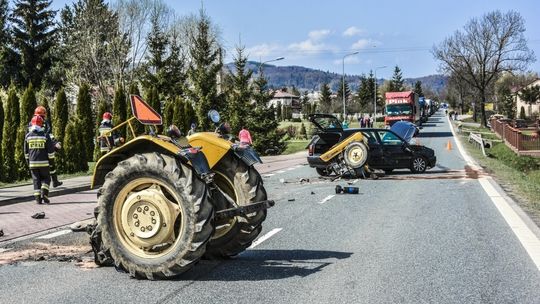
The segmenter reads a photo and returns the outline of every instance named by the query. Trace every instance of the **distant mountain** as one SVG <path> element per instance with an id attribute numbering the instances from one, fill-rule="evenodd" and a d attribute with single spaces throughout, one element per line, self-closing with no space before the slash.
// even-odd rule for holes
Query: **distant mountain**
<path id="1" fill-rule="evenodd" d="M 307 90 L 310 91 L 319 89 L 321 83 L 328 82 L 332 90 L 336 92 L 341 82 L 341 74 L 324 71 L 298 66 L 278 66 L 266 64 L 262 67 L 264 74 L 268 80 L 269 86 L 275 88 L 290 87 L 294 86 L 301 91 Z M 417 78 L 404 78 L 406 84 L 412 87 L 417 80 L 421 81 L 423 89 L 428 88 L 436 92 L 441 92 L 446 85 L 448 80 L 446 76 L 442 75 L 430 75 Z M 349 84 L 352 90 L 357 90 L 360 80 L 360 75 L 346 75 L 346 80 Z M 255 75 L 258 74 L 259 63 L 250 61 L 247 64 L 247 68 L 252 70 Z M 236 71 L 233 63 L 229 63 L 225 67 L 232 72 Z M 378 79 L 378 85 L 383 83 L 385 79 Z"/>

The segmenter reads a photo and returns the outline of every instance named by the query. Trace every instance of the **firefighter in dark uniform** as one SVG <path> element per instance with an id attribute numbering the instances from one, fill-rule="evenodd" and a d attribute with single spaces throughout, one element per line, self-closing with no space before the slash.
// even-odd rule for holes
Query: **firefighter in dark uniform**
<path id="1" fill-rule="evenodd" d="M 33 181 L 35 199 L 37 204 L 50 203 L 48 196 L 49 192 L 49 185 L 51 180 L 50 167 L 54 166 L 55 149 L 54 144 L 50 138 L 45 132 L 43 128 L 44 123 L 43 118 L 39 115 L 35 115 L 31 121 L 31 127 L 25 138 L 24 152 L 30 169 Z"/>
<path id="2" fill-rule="evenodd" d="M 99 127 L 99 138 L 100 150 L 102 154 L 104 154 L 112 150 L 113 147 L 121 145 L 125 140 L 115 132 L 110 131 L 115 127 L 112 123 L 112 114 L 109 112 L 105 112 L 102 117 L 103 119 Z"/>
<path id="3" fill-rule="evenodd" d="M 46 108 L 42 106 L 37 106 L 34 112 L 34 116 L 37 115 L 41 116 L 43 120 L 43 127 L 45 134 L 49 136 L 53 142 L 56 151 L 60 150 L 61 146 L 61 144 L 55 139 L 53 134 L 52 133 L 52 128 L 50 123 L 48 119 L 47 118 L 47 112 Z M 60 181 L 59 182 L 55 166 L 51 166 L 50 169 L 50 173 L 53 184 L 53 187 L 57 187 L 62 185 L 64 183 Z"/>

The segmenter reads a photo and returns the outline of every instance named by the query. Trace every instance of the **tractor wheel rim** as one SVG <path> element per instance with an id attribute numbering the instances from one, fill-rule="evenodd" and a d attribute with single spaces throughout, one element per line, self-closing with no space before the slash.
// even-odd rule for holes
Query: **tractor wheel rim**
<path id="1" fill-rule="evenodd" d="M 181 206 L 179 195 L 162 181 L 152 178 L 140 178 L 129 182 L 124 186 L 115 199 L 113 211 L 115 231 L 119 238 L 121 244 L 131 253 L 144 258 L 155 258 L 160 257 L 168 253 L 179 239 L 178 236 L 183 234 L 185 227 L 184 211 Z"/>
<path id="2" fill-rule="evenodd" d="M 352 165 L 356 165 L 355 166 L 359 164 L 363 161 L 364 157 L 364 150 L 360 147 L 355 147 L 349 151 L 348 156 L 350 157 L 348 157 Z"/>

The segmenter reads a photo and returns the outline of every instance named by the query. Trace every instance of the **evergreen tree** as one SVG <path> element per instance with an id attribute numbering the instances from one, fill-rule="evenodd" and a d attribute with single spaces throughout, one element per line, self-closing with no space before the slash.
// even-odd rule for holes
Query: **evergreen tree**
<path id="1" fill-rule="evenodd" d="M 343 104 L 343 96 L 345 96 L 345 100 L 346 108 L 349 101 L 351 94 L 351 92 L 347 81 L 343 82 L 343 78 L 340 83 L 339 87 L 337 91 L 337 96 L 338 104 L 340 104 L 341 108 L 340 114 L 341 113 L 343 113 L 343 108 L 342 110 Z M 345 88 L 345 92 L 344 90 Z"/>
<path id="2" fill-rule="evenodd" d="M 3 135 L 4 119 L 4 109 L 3 102 L 0 95 L 0 98 L 0 142 L 0 160 L 3 160 L 2 155 L 2 146 L 1 148 Z M 0 163 L 0 181 L 4 180 L 3 179 L 3 165 L 4 164 Z"/>
<path id="3" fill-rule="evenodd" d="M 396 65 L 395 67 L 393 76 L 390 85 L 389 91 L 394 92 L 399 92 L 404 91 L 404 81 L 402 77 L 402 73 L 400 68 Z"/>
<path id="4" fill-rule="evenodd" d="M 35 92 L 31 83 L 30 83 L 24 92 L 20 102 L 20 124 L 26 126 L 27 126 L 33 116 L 35 109 L 37 106 L 37 102 Z"/>
<path id="5" fill-rule="evenodd" d="M 148 91 L 146 101 L 155 111 L 161 115 L 162 114 L 160 96 L 157 87 L 153 86 L 152 86 L 150 90 Z M 156 132 L 161 133 L 162 129 L 162 126 L 156 126 Z M 154 127 L 152 126 L 147 126 L 147 130 L 154 129 Z"/>
<path id="6" fill-rule="evenodd" d="M 10 18 L 12 25 L 13 49 L 20 61 L 18 68 L 20 72 L 21 85 L 26 87 L 29 83 L 33 83 L 36 87 L 40 87 L 44 77 L 50 70 L 52 63 L 51 53 L 50 51 L 54 44 L 54 36 L 56 31 L 54 28 L 55 11 L 49 9 L 52 1 L 48 0 L 17 0 L 12 14 Z"/>
<path id="7" fill-rule="evenodd" d="M 16 141 L 15 150 L 15 165 L 17 169 L 17 179 L 22 180 L 30 177 L 29 170 L 26 164 L 26 160 L 24 152 L 24 146 L 25 136 L 28 131 L 28 123 L 33 115 L 34 111 L 36 107 L 36 96 L 31 82 L 24 92 L 20 102 L 21 108 L 20 106 L 21 116 L 20 123 L 17 129 Z"/>
<path id="8" fill-rule="evenodd" d="M 500 95 L 501 99 L 500 108 L 501 112 L 509 118 L 514 119 L 516 115 L 516 106 L 514 97 L 512 95 L 510 88 L 505 86 L 503 89 L 501 89 Z"/>
<path id="9" fill-rule="evenodd" d="M 131 123 L 136 136 L 138 136 L 144 134 L 144 125 L 143 125 L 137 120 L 135 120 L 131 122 Z M 132 82 L 129 87 L 129 93 L 130 95 L 134 95 L 141 96 L 138 86 L 137 82 Z M 133 114 L 131 107 L 131 103 L 132 102 L 128 101 L 127 114 L 128 117 L 131 117 Z M 132 139 L 131 131 L 129 131 L 127 136 L 126 141 Z"/>
<path id="10" fill-rule="evenodd" d="M 55 109 L 53 114 L 51 118 L 53 127 L 53 133 L 58 141 L 62 143 L 64 136 L 65 128 L 68 122 L 68 118 L 69 112 L 67 97 L 63 88 L 62 88 L 56 93 Z"/>
<path id="11" fill-rule="evenodd" d="M 117 125 L 125 121 L 126 121 L 127 115 L 127 98 L 122 85 L 119 85 L 115 91 L 115 95 L 113 101 L 113 120 L 116 126 Z M 126 127 L 122 127 L 118 129 L 119 134 L 124 138 L 126 138 Z M 96 116 L 98 117 L 102 115 L 103 113 L 98 112 Z"/>
<path id="12" fill-rule="evenodd" d="M 64 89 L 60 88 L 56 94 L 56 98 L 54 107 L 54 111 L 51 116 L 52 124 L 52 131 L 55 137 L 58 142 L 62 143 L 64 139 L 66 126 L 68 122 L 69 111 L 67 98 Z M 64 158 L 65 156 L 64 149 L 60 149 L 56 154 L 55 161 L 57 168 L 57 172 L 64 172 Z"/>
<path id="13" fill-rule="evenodd" d="M 196 112 L 200 130 L 209 130 L 211 127 L 211 123 L 207 118 L 207 114 L 209 110 L 214 109 L 220 110 L 219 99 L 217 89 L 217 77 L 222 67 L 221 54 L 221 50 L 216 39 L 211 32 L 211 23 L 210 19 L 202 9 L 194 29 L 190 34 L 190 45 L 189 52 L 191 56 L 191 64 L 188 69 L 188 76 L 191 85 L 191 89 L 189 93 L 192 100 L 196 102 Z"/>
<path id="14" fill-rule="evenodd" d="M 94 124 L 95 128 L 95 138 L 96 138 L 100 135 L 99 131 L 99 127 L 101 123 L 103 115 L 103 113 L 107 112 L 111 112 L 110 111 L 107 104 L 105 100 L 101 99 L 98 102 L 98 104 L 96 116 L 96 123 Z M 94 161 L 97 161 L 101 156 L 100 143 L 96 141 L 96 142 L 93 153 L 93 157 Z M 113 118 L 114 120 L 114 115 Z"/>
<path id="15" fill-rule="evenodd" d="M 286 148 L 286 143 L 283 139 L 283 135 L 278 132 L 279 123 L 276 119 L 275 114 L 275 110 L 273 106 L 267 106 L 273 97 L 273 93 L 271 93 L 266 89 L 267 82 L 265 78 L 259 77 L 253 82 L 253 98 L 255 102 L 253 111 L 250 117 L 245 121 L 253 139 L 253 147 L 260 155 L 279 154 Z"/>
<path id="16" fill-rule="evenodd" d="M 369 112 L 369 110 L 372 106 L 374 98 L 375 82 L 373 71 L 371 71 L 368 77 L 362 75 L 360 80 L 360 84 L 358 90 L 358 99 L 360 106 L 360 112 Z"/>
<path id="17" fill-rule="evenodd" d="M 186 125 L 185 108 L 185 104 L 181 97 L 177 97 L 174 101 L 174 105 L 172 123 L 176 125 L 180 130 L 182 134 L 186 134 L 188 128 Z"/>
<path id="18" fill-rule="evenodd" d="M 8 93 L 8 97 L 6 103 L 5 120 L 4 120 L 2 140 L 2 153 L 3 157 L 2 161 L 3 173 L 2 177 L 4 182 L 12 183 L 17 179 L 17 168 L 15 162 L 14 148 L 16 143 L 17 129 L 19 122 L 18 115 L 19 117 L 19 100 L 14 85 L 11 85 Z"/>
<path id="19" fill-rule="evenodd" d="M 246 70 L 247 57 L 244 56 L 244 47 L 237 47 L 236 50 L 237 54 L 234 60 L 235 69 L 235 73 L 231 75 L 233 86 L 228 95 L 228 103 L 229 109 L 228 113 L 229 115 L 228 120 L 231 126 L 233 134 L 237 134 L 241 129 L 246 118 L 250 116 L 251 108 L 250 104 L 252 97 L 252 93 L 250 87 L 250 81 L 252 73 L 252 70 Z"/>
<path id="20" fill-rule="evenodd" d="M 319 102 L 319 108 L 322 114 L 323 113 L 330 113 L 331 111 L 331 105 L 332 101 L 331 96 L 331 91 L 328 83 L 323 83 L 321 86 L 321 91 L 318 102 Z"/>
<path id="21" fill-rule="evenodd" d="M 190 128 L 191 124 L 194 123 L 198 126 L 196 114 L 191 102 L 187 100 L 187 101 L 184 102 L 184 129 L 186 133 Z"/>
<path id="22" fill-rule="evenodd" d="M 307 137 L 307 132 L 304 124 L 302 121 L 301 126 L 299 132 L 300 138 L 302 139 L 306 139 Z"/>
<path id="23" fill-rule="evenodd" d="M 76 116 L 75 117 L 71 117 L 66 127 L 64 140 L 63 145 L 65 152 L 65 158 L 64 169 L 66 173 L 84 172 L 88 171 L 88 167 L 86 149 L 79 148 L 85 146 L 85 139 L 80 136 L 84 131 L 80 129 L 92 129 L 82 125 L 82 121 Z"/>
<path id="24" fill-rule="evenodd" d="M 276 120 L 278 121 L 282 121 L 283 119 L 282 112 L 283 108 L 280 101 L 278 101 L 276 105 Z"/>
<path id="25" fill-rule="evenodd" d="M 416 81 L 414 87 L 414 92 L 420 97 L 424 97 L 423 91 L 422 89 L 422 85 L 421 81 Z"/>
<path id="26" fill-rule="evenodd" d="M 524 106 L 522 106 L 520 107 L 519 118 L 522 119 L 526 119 L 525 110 Z"/>
<path id="27" fill-rule="evenodd" d="M 14 52 L 9 48 L 9 44 L 10 38 L 8 26 L 8 4 L 9 0 L 0 0 L 0 86 L 7 87 L 17 73 L 16 69 L 19 62 L 16 58 L 13 58 Z"/>
<path id="28" fill-rule="evenodd" d="M 172 124 L 175 107 L 175 100 L 168 99 L 165 103 L 164 107 L 163 116 L 163 125 L 165 126 L 169 126 Z"/>
<path id="29" fill-rule="evenodd" d="M 77 134 L 82 140 L 82 144 L 78 147 L 84 147 L 85 151 L 84 156 L 86 157 L 90 157 L 93 155 L 94 145 L 94 130 L 93 128 L 94 124 L 92 107 L 92 103 L 88 85 L 83 83 L 79 88 L 77 99 L 76 115 L 78 119 L 77 121 L 81 124 L 81 127 L 78 126 L 74 129 L 79 132 L 81 132 Z M 88 162 L 91 158 L 84 158 L 84 163 Z"/>
<path id="30" fill-rule="evenodd" d="M 168 79 L 166 79 L 166 63 L 167 49 L 169 45 L 169 42 L 166 35 L 163 31 L 160 22 L 157 15 L 152 17 L 151 24 L 151 30 L 148 35 L 147 40 L 148 51 L 144 68 L 144 73 L 142 79 L 143 87 L 150 89 L 153 87 L 157 87 L 158 91 L 166 93 Z"/>

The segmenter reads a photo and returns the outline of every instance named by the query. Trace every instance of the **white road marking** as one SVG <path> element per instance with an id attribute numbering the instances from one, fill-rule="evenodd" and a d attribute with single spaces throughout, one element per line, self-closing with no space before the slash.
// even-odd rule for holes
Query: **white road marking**
<path id="1" fill-rule="evenodd" d="M 319 204 L 323 204 L 334 197 L 336 195 L 329 195 L 321 201 L 320 200 Z"/>
<path id="2" fill-rule="evenodd" d="M 0 253 L 8 251 L 14 249 L 12 248 L 0 248 Z"/>
<path id="3" fill-rule="evenodd" d="M 50 239 L 59 236 L 67 234 L 71 232 L 71 230 L 62 230 L 49 234 L 36 238 L 38 239 Z"/>
<path id="4" fill-rule="evenodd" d="M 355 179 L 352 183 L 352 184 L 356 184 L 359 180 L 360 179 Z"/>
<path id="5" fill-rule="evenodd" d="M 284 173 L 287 171 L 281 170 L 280 170 L 275 173 L 282 174 L 280 173 Z"/>
<path id="6" fill-rule="evenodd" d="M 287 171 L 295 170 L 297 168 L 295 167 L 290 167 L 292 168 L 288 168 Z"/>
<path id="7" fill-rule="evenodd" d="M 276 175 L 274 174 L 264 174 L 263 177 L 270 177 Z"/>
<path id="8" fill-rule="evenodd" d="M 498 192 L 489 181 L 487 177 L 479 178 L 479 182 L 498 210 L 526 250 L 530 257 L 536 265 L 538 270 L 540 271 L 540 241 L 532 231 L 527 226 L 519 216 L 508 203 Z"/>
<path id="9" fill-rule="evenodd" d="M 264 235 L 260 237 L 255 241 L 252 244 L 248 249 L 252 249 L 259 245 L 283 229 L 281 228 L 277 228 L 273 229 Z"/>
<path id="10" fill-rule="evenodd" d="M 532 232 L 522 219 L 512 208 L 509 203 L 490 182 L 491 178 L 485 177 L 478 178 L 478 180 L 483 189 L 489 197 L 520 242 L 540 272 L 540 241 L 536 235 Z M 456 144 L 460 153 L 469 166 L 478 168 L 479 167 L 473 159 L 468 154 L 458 140 L 455 140 Z M 454 139 L 457 137 L 452 124 L 447 116 Z"/>

